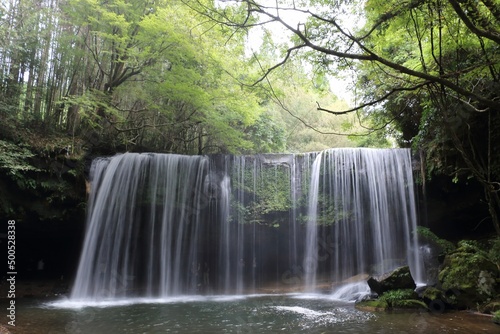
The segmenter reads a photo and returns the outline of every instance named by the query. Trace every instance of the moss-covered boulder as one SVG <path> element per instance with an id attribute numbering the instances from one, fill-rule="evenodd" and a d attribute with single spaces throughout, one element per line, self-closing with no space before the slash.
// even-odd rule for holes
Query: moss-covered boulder
<path id="1" fill-rule="evenodd" d="M 412 289 L 399 289 L 395 290 L 391 290 L 384 293 L 378 300 L 384 301 L 388 304 L 389 308 L 394 309 L 427 309 L 426 304 L 419 300 L 416 292 Z"/>
<path id="2" fill-rule="evenodd" d="M 472 241 L 461 241 L 455 251 L 447 255 L 443 264 L 443 268 L 439 274 L 439 281 L 444 291 L 452 292 L 448 298 L 457 308 L 474 308 L 494 297 L 500 291 L 498 282 L 499 272 L 498 267 L 488 258 L 488 254 L 484 251 L 482 251 L 477 243 Z"/>
<path id="3" fill-rule="evenodd" d="M 439 300 L 443 302 L 447 302 L 446 294 L 443 290 L 433 287 L 425 287 L 425 289 L 424 290 L 420 292 L 420 297 L 428 304 Z"/>
<path id="4" fill-rule="evenodd" d="M 411 289 L 413 290 L 417 287 L 411 275 L 410 270 L 408 266 L 404 266 L 396 269 L 388 273 L 383 275 L 377 279 L 373 277 L 370 277 L 367 282 L 372 291 L 377 293 L 380 297 L 384 292 L 391 290 L 406 289 Z"/>
<path id="5" fill-rule="evenodd" d="M 420 298 L 428 307 L 430 311 L 439 313 L 443 312 L 447 309 L 454 308 L 456 303 L 455 296 L 453 291 L 445 291 L 436 287 L 426 286 L 418 289 L 418 294 Z"/>

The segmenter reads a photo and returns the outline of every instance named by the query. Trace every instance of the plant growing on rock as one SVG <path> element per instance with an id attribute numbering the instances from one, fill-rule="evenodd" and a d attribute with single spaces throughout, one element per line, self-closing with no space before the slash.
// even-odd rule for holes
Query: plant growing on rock
<path id="1" fill-rule="evenodd" d="M 455 291 L 460 291 L 456 295 L 456 306 L 459 308 L 471 308 L 494 297 L 498 290 L 498 285 L 496 281 L 498 274 L 498 267 L 488 258 L 488 253 L 480 249 L 476 242 L 468 241 L 459 242 L 457 250 L 447 255 L 444 261 L 443 268 L 439 274 L 439 280 L 444 290 Z"/>

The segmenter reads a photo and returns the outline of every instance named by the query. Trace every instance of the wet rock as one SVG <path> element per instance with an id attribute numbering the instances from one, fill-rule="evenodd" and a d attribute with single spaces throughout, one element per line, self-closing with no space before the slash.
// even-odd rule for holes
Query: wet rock
<path id="1" fill-rule="evenodd" d="M 500 288 L 497 280 L 499 276 L 498 268 L 493 262 L 489 260 L 487 254 L 471 241 L 459 242 L 459 246 L 456 251 L 447 255 L 443 264 L 443 268 L 439 274 L 439 280 L 443 290 L 452 292 L 448 298 L 458 309 L 476 308 L 478 304 L 482 304 L 490 300 L 500 291 Z"/>
<path id="2" fill-rule="evenodd" d="M 385 292 L 390 290 L 407 289 L 415 289 L 416 285 L 411 275 L 410 270 L 408 266 L 404 266 L 396 269 L 388 273 L 383 275 L 377 279 L 373 277 L 370 277 L 367 282 L 371 290 L 376 293 L 380 296 Z"/>
<path id="3" fill-rule="evenodd" d="M 428 306 L 429 310 L 436 313 L 440 313 L 445 311 L 445 310 L 453 307 L 453 295 L 451 292 L 451 299 L 450 297 L 450 293 L 447 294 L 446 292 L 436 287 L 430 286 L 423 287 L 419 287 L 416 292 L 421 300 Z"/>

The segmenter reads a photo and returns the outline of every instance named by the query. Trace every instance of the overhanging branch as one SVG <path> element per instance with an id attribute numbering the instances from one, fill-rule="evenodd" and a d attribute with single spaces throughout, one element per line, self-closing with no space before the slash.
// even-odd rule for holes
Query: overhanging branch
<path id="1" fill-rule="evenodd" d="M 392 89 L 381 97 L 375 100 L 362 104 L 351 109 L 346 110 L 342 111 L 335 111 L 323 108 L 322 108 L 318 102 L 316 102 L 318 106 L 317 110 L 326 112 L 331 114 L 338 115 L 342 115 L 354 112 L 362 109 L 366 107 L 372 106 L 377 104 L 388 99 L 392 94 L 403 91 L 412 91 L 417 90 L 421 88 L 430 84 L 432 82 L 423 82 L 423 83 L 416 85 L 412 87 L 400 87 Z"/>

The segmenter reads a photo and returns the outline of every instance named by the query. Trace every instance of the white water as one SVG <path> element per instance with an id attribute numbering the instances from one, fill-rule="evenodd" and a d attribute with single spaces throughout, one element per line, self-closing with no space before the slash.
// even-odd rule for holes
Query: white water
<path id="1" fill-rule="evenodd" d="M 318 257 L 318 221 L 317 223 L 318 215 L 318 203 L 319 189 L 320 169 L 323 156 L 321 152 L 315 159 L 312 168 L 309 195 L 307 218 L 306 249 L 304 258 L 305 280 L 305 286 L 308 291 L 314 291 L 316 286 L 316 276 L 319 258 Z"/>
<path id="2" fill-rule="evenodd" d="M 259 289 L 269 290 L 268 286 L 289 287 L 300 285 L 312 292 L 321 284 L 330 284 L 361 273 L 380 273 L 409 262 L 418 281 L 419 264 L 416 243 L 409 237 L 416 225 L 416 211 L 414 199 L 410 152 L 406 150 L 335 149 L 303 155 L 218 156 L 212 157 L 153 154 L 125 154 L 94 161 L 91 172 L 92 192 L 89 200 L 86 236 L 75 283 L 70 298 L 72 302 L 121 300 L 131 298 L 169 298 L 177 296 L 220 293 L 229 294 L 253 293 Z M 279 197 L 288 192 L 288 198 Z M 283 208 L 289 212 L 283 216 Z"/>
<path id="3" fill-rule="evenodd" d="M 309 289 L 314 289 L 318 280 L 338 282 L 361 273 L 382 274 L 404 264 L 410 264 L 414 278 L 418 282 L 423 281 L 421 261 L 416 250 L 417 242 L 411 235 L 415 229 L 417 220 L 410 151 L 399 149 L 333 149 L 322 152 L 316 159 L 313 166 L 309 202 L 309 220 L 304 261 L 310 263 L 312 259 L 318 259 L 306 271 L 306 282 Z M 319 222 L 322 228 L 315 228 Z"/>

